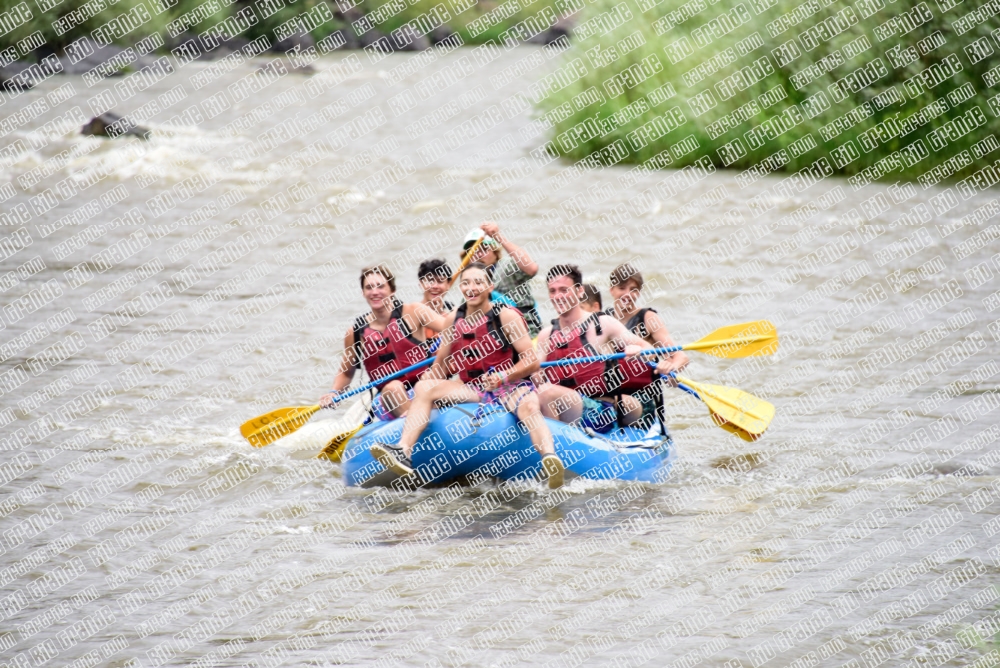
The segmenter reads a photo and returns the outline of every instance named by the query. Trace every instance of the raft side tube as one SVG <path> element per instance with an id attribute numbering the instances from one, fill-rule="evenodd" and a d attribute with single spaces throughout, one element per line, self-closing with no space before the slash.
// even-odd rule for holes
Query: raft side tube
<path id="1" fill-rule="evenodd" d="M 541 458 L 531 443 L 525 428 L 514 416 L 498 406 L 488 406 L 483 411 L 475 404 L 463 404 L 432 411 L 430 422 L 412 451 L 412 462 L 422 484 L 441 485 L 461 478 L 474 484 L 489 478 L 508 480 L 537 478 L 541 470 Z M 668 435 L 657 434 L 658 426 L 648 432 L 628 427 L 603 434 L 587 433 L 576 426 L 546 419 L 554 439 L 556 451 L 566 467 L 568 476 L 604 480 L 614 479 L 657 483 L 666 480 L 672 461 L 672 442 Z M 346 485 L 367 487 L 391 485 L 397 478 L 371 456 L 369 449 L 376 442 L 397 443 L 401 437 L 403 418 L 386 422 L 377 422 L 365 427 L 350 439 L 343 453 L 343 468 Z"/>

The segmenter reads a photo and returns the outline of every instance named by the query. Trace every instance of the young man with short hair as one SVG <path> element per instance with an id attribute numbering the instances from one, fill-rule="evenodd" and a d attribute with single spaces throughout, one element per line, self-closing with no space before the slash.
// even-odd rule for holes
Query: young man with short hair
<path id="1" fill-rule="evenodd" d="M 455 306 L 444 297 L 451 286 L 451 280 L 452 270 L 444 260 L 434 258 L 422 262 L 418 269 L 418 278 L 423 294 L 421 302 L 437 313 L 443 315 L 453 311 Z M 434 339 L 438 334 L 429 328 L 425 328 L 425 334 L 428 339 Z"/>
<path id="2" fill-rule="evenodd" d="M 643 276 L 632 264 L 624 263 L 615 268 L 610 275 L 610 292 L 615 304 L 604 312 L 649 344 L 658 348 L 675 346 L 674 340 L 661 317 L 653 308 L 640 308 L 641 294 L 644 284 Z M 642 425 L 650 424 L 662 411 L 663 402 L 659 376 L 678 371 L 687 366 L 689 358 L 682 350 L 661 357 L 657 369 L 653 369 L 643 360 L 621 360 L 618 366 L 618 375 L 622 380 L 619 390 L 639 400 L 642 405 Z"/>

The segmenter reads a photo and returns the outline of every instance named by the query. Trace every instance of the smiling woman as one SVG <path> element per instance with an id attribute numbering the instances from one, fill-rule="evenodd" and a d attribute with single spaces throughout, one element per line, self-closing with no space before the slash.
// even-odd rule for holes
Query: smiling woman
<path id="1" fill-rule="evenodd" d="M 339 394 L 349 386 L 357 369 L 362 368 L 375 383 L 429 357 L 425 328 L 439 334 L 446 326 L 445 318 L 423 303 L 401 303 L 395 297 L 396 287 L 395 276 L 384 264 L 362 268 L 359 279 L 362 293 L 372 311 L 357 318 L 344 337 L 344 352 L 332 390 L 321 398 L 320 407 L 336 406 L 340 400 Z M 380 394 L 374 407 L 376 413 L 398 417 L 406 414 L 413 396 L 413 388 L 424 373 L 424 369 L 416 369 L 400 377 L 375 385 Z"/>
<path id="2" fill-rule="evenodd" d="M 448 319 L 450 336 L 442 339 L 433 367 L 418 383 L 397 444 L 375 442 L 370 449 L 371 455 L 385 467 L 400 476 L 410 476 L 415 472 L 411 459 L 414 446 L 430 422 L 432 409 L 438 401 L 449 404 L 463 403 L 498 404 L 505 410 L 516 415 L 519 422 L 527 431 L 533 446 L 542 457 L 542 467 L 552 489 L 563 485 L 564 465 L 555 453 L 553 436 L 542 417 L 539 399 L 528 377 L 539 369 L 539 361 L 534 351 L 523 316 L 516 309 L 491 302 L 491 293 L 494 287 L 489 268 L 484 263 L 472 262 L 459 275 L 459 287 L 466 300 Z M 457 374 L 458 380 L 448 378 Z"/>

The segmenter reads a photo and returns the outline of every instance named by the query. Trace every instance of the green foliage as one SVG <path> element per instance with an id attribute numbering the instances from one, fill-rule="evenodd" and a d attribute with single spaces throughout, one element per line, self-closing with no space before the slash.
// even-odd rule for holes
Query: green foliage
<path id="1" fill-rule="evenodd" d="M 112 20 L 138 11 L 140 16 L 148 16 L 149 20 L 115 41 L 121 43 L 132 44 L 151 34 L 164 33 L 167 22 L 173 18 L 174 12 L 169 10 L 157 12 L 162 9 L 156 0 L 120 0 L 116 3 L 107 3 L 107 7 L 80 22 L 71 19 L 73 12 L 90 13 L 83 9 L 88 0 L 65 0 L 53 6 L 53 2 L 42 2 L 42 6 L 51 7 L 44 11 L 35 0 L 26 0 L 32 15 L 30 20 L 0 37 L 0 50 L 25 44 L 30 35 L 38 32 L 52 49 L 59 50 L 78 38 L 89 34 Z M 20 3 L 9 0 L 0 3 L 5 10 Z M 64 24 L 68 29 L 60 31 L 56 28 Z M 26 55 L 23 48 L 18 50 L 20 56 Z M 190 4 L 195 0 L 181 0 Z"/>
<path id="2" fill-rule="evenodd" d="M 998 98 L 994 99 L 982 76 L 1000 63 L 995 17 L 959 36 L 951 24 L 986 1 L 967 0 L 949 8 L 950 0 L 902 0 L 883 6 L 883 0 L 747 0 L 713 4 L 703 0 L 597 0 L 584 15 L 580 37 L 567 54 L 567 61 L 539 104 L 553 127 L 553 151 L 578 160 L 587 156 L 605 163 L 621 161 L 679 168 L 706 159 L 719 166 L 743 169 L 766 162 L 792 172 L 825 157 L 833 171 L 852 175 L 879 164 L 867 177 L 917 177 L 959 155 L 952 176 L 962 178 L 1000 157 L 1000 151 L 984 155 L 972 146 L 1000 129 Z M 927 86 L 913 86 L 918 77 L 960 66 L 962 71 Z M 857 123 L 832 134 L 829 123 L 851 117 Z M 780 26 L 773 22 L 795 10 L 801 20 Z"/>
<path id="3" fill-rule="evenodd" d="M 297 17 L 309 18 L 303 23 L 315 39 L 321 40 L 337 29 L 353 30 L 335 0 L 143 0 L 122 0 L 108 2 L 106 8 L 60 34 L 54 27 L 55 22 L 87 4 L 88 0 L 26 0 L 33 16 L 28 22 L 0 37 L 0 51 L 16 44 L 38 31 L 49 48 L 60 51 L 68 44 L 112 20 L 127 14 L 141 4 L 151 19 L 129 33 L 117 38 L 113 42 L 123 45 L 133 44 L 154 32 L 165 36 L 169 22 L 185 16 L 198 16 L 186 30 L 203 34 L 239 11 L 251 9 L 257 21 L 241 35 L 251 40 L 264 35 L 274 42 L 276 29 L 288 26 L 287 22 Z M 568 11 L 561 0 L 505 0 L 501 2 L 457 0 L 360 0 L 355 11 L 368 15 L 381 9 L 385 18 L 374 23 L 375 28 L 388 33 L 411 21 L 424 32 L 429 25 L 426 16 L 439 16 L 469 44 L 501 39 L 503 33 L 525 20 L 542 14 L 550 19 Z M 485 29 L 477 29 L 474 22 L 488 15 L 504 17 L 496 22 L 487 20 Z M 13 7 L 21 0 L 0 0 L 0 12 Z M 38 3 L 51 9 L 43 11 Z"/>
<path id="4" fill-rule="evenodd" d="M 252 40 L 265 34 L 270 41 L 275 42 L 275 30 L 282 26 L 282 33 L 287 32 L 287 22 L 296 18 L 306 19 L 303 23 L 309 33 L 318 41 L 338 29 L 346 27 L 346 22 L 335 18 L 336 4 L 327 0 L 293 0 L 289 2 L 282 1 L 265 3 L 258 1 L 243 4 L 250 6 L 258 18 L 258 22 L 247 30 L 243 36 Z M 273 13 L 270 8 L 280 4 L 280 9 Z"/>
<path id="5" fill-rule="evenodd" d="M 541 15 L 555 18 L 566 11 L 563 0 L 535 0 L 531 3 L 524 0 L 505 0 L 498 2 L 487 0 L 472 2 L 465 0 L 417 0 L 413 2 L 398 0 L 363 0 L 360 5 L 368 14 L 383 6 L 406 6 L 398 13 L 377 25 L 378 29 L 388 33 L 411 21 L 419 21 L 422 16 L 435 14 L 430 12 L 436 7 L 443 6 L 445 11 L 435 13 L 440 16 L 448 16 L 446 24 L 460 34 L 466 44 L 478 44 L 493 41 L 499 41 L 504 33 L 523 21 Z M 487 20 L 488 26 L 481 30 L 474 22 L 488 16 L 499 17 L 496 22 Z"/>

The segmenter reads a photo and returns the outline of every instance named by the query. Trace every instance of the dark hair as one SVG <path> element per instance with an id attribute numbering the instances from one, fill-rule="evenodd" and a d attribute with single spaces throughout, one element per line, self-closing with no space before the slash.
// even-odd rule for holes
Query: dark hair
<path id="1" fill-rule="evenodd" d="M 418 280 L 422 280 L 429 276 L 433 278 L 448 280 L 452 276 L 452 271 L 449 265 L 443 260 L 435 258 L 423 261 L 419 266 L 418 271 Z"/>
<path id="2" fill-rule="evenodd" d="M 603 308 L 601 292 L 594 284 L 584 284 L 583 286 L 585 295 L 583 301 L 586 303 L 596 303 L 599 310 Z"/>
<path id="3" fill-rule="evenodd" d="M 382 276 L 388 283 L 392 292 L 396 291 L 395 277 L 387 266 L 382 264 L 362 268 L 360 275 L 360 283 L 362 290 L 364 287 L 365 279 L 369 276 L 375 274 Z"/>
<path id="4" fill-rule="evenodd" d="M 615 268 L 610 275 L 610 281 L 611 285 L 624 285 L 627 281 L 632 281 L 636 283 L 638 289 L 641 290 L 644 284 L 644 280 L 641 273 L 634 266 L 629 263 L 624 263 Z"/>
<path id="5" fill-rule="evenodd" d="M 464 275 L 465 272 L 471 269 L 477 269 L 483 271 L 486 275 L 488 279 L 491 284 L 493 283 L 493 278 L 490 271 L 488 266 L 483 263 L 479 262 L 472 262 L 465 267 L 461 271 L 459 276 Z"/>
<path id="6" fill-rule="evenodd" d="M 546 283 L 556 278 L 563 276 L 569 277 L 572 281 L 574 285 L 578 285 L 582 283 L 582 273 L 577 265 L 567 264 L 560 264 L 552 267 L 548 272 L 546 276 Z"/>

